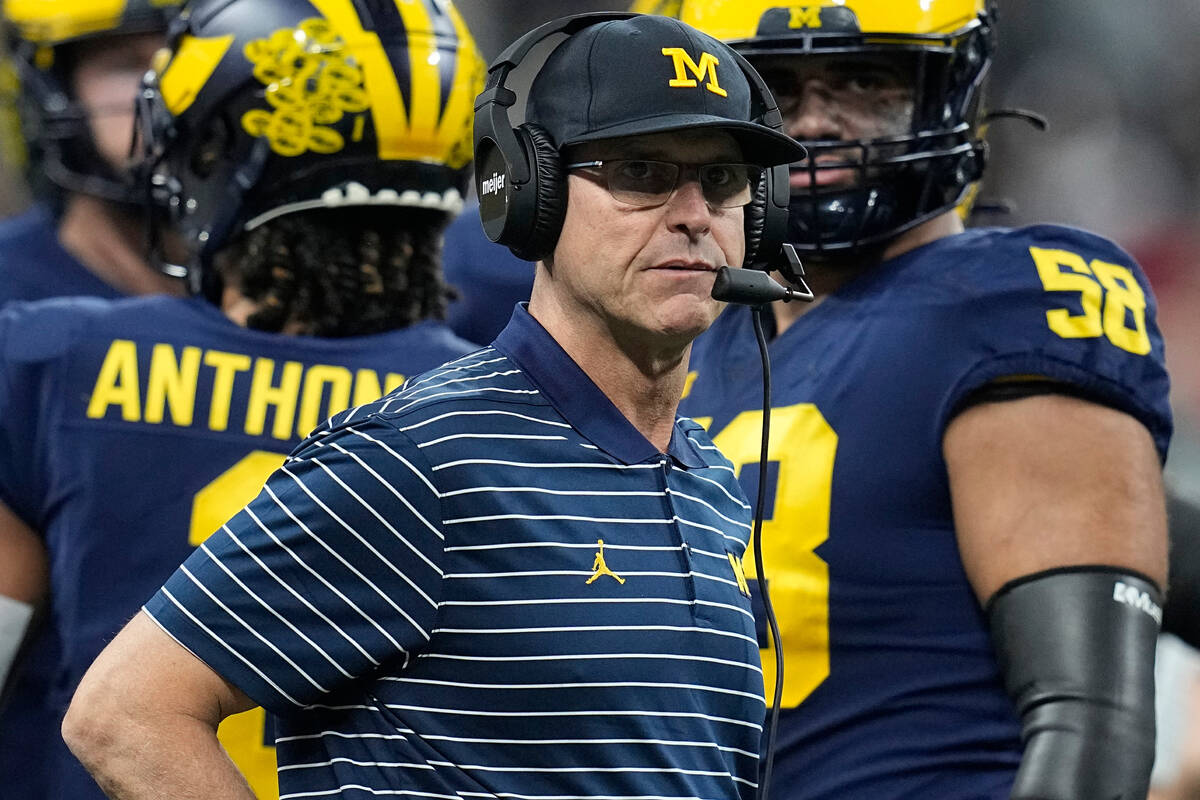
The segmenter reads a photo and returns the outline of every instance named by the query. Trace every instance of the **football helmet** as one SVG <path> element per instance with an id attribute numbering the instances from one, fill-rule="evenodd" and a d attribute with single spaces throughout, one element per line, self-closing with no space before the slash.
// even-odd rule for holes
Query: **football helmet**
<path id="1" fill-rule="evenodd" d="M 868 139 L 802 141 L 809 158 L 793 166 L 793 182 L 788 239 L 801 253 L 817 260 L 835 260 L 880 247 L 907 230 L 956 206 L 964 215 L 982 175 L 986 156 L 981 105 L 982 87 L 993 55 L 995 10 L 990 0 L 819 0 L 792 6 L 773 0 L 636 0 L 631 10 L 673 16 L 727 42 L 751 61 L 773 85 L 770 65 L 816 55 L 893 59 L 912 80 L 912 116 L 907 132 Z M 852 182 L 821 180 L 820 172 L 849 170 L 857 176 Z"/>
<path id="2" fill-rule="evenodd" d="M 70 91 L 69 58 L 64 58 L 65 50 L 82 41 L 139 33 L 166 32 L 170 19 L 184 0 L 3 0 L 3 17 L 12 77 L 4 77 L 3 82 L 15 84 L 16 91 L 4 91 L 4 99 L 18 108 L 19 126 L 4 125 L 3 150 L 28 164 L 30 182 L 39 194 L 50 188 L 89 194 L 117 202 L 140 203 L 145 194 L 137 190 L 130 176 L 115 169 L 97 152 L 87 114 Z"/>
<path id="3" fill-rule="evenodd" d="M 431 208 L 455 215 L 460 210 L 471 173 L 473 102 L 483 85 L 484 63 L 459 13 L 448 0 L 408 0 L 401 2 L 334 0 L 203 0 L 189 5 L 178 18 L 169 46 L 147 77 L 139 105 L 135 152 L 145 184 L 167 216 L 151 225 L 155 233 L 165 221 L 184 250 L 170 263 L 155 253 L 167 273 L 187 277 L 191 288 L 211 296 L 217 280 L 210 266 L 213 255 L 237 235 L 282 215 L 310 209 L 369 205 Z"/>

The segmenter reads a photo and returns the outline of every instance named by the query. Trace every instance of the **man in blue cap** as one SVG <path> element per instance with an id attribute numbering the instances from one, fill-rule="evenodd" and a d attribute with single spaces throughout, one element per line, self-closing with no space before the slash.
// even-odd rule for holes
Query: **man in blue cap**
<path id="1" fill-rule="evenodd" d="M 495 84 L 477 100 L 476 173 L 485 231 L 538 262 L 532 296 L 491 346 L 413 379 L 380 401 L 336 416 L 299 446 L 254 500 L 195 552 L 94 663 L 63 724 L 66 741 L 107 791 L 122 798 L 252 798 L 245 783 L 221 752 L 214 731 L 222 718 L 258 703 L 275 713 L 281 797 L 425 796 L 694 797 L 752 800 L 765 707 L 757 641 L 741 559 L 750 534 L 750 512 L 729 465 L 696 423 L 676 415 L 692 342 L 722 308 L 710 295 L 718 267 L 744 262 L 748 206 L 764 188 L 764 169 L 801 158 L 803 150 L 764 118 L 770 100 L 728 47 L 674 20 L 623 16 L 573 21 L 532 87 L 526 125 L 488 129 L 491 98 L 508 98 Z"/>

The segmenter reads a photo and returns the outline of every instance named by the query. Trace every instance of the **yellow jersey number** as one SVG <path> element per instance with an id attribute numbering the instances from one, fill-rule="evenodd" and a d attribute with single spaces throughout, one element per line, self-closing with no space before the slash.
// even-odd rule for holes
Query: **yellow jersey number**
<path id="1" fill-rule="evenodd" d="M 198 492 L 194 497 L 189 534 L 190 545 L 197 546 L 252 500 L 272 473 L 284 463 L 285 454 L 266 451 L 252 451 Z M 260 707 L 227 718 L 219 725 L 218 738 L 259 798 L 275 798 L 279 797 L 274 746 L 265 745 L 267 719 L 265 710 Z"/>
<path id="2" fill-rule="evenodd" d="M 828 539 L 832 478 L 838 436 L 814 404 L 800 404 L 772 409 L 768 459 L 779 464 L 773 517 L 763 522 L 761 547 L 773 605 L 777 614 L 786 667 L 782 707 L 796 707 L 829 676 L 829 568 L 814 550 Z M 762 411 L 744 411 L 712 438 L 715 444 L 733 463 L 739 474 L 746 465 L 759 463 Z M 775 686 L 774 645 L 773 641 L 762 654 L 766 698 L 772 698 Z M 749 548 L 743 565 L 757 579 L 759 571 Z M 712 420 L 698 419 L 706 428 Z"/>
<path id="3" fill-rule="evenodd" d="M 1048 327 L 1061 338 L 1094 338 L 1104 335 L 1117 347 L 1137 355 L 1150 353 L 1151 343 L 1147 332 L 1145 313 L 1147 303 L 1145 294 L 1129 268 L 1095 259 L 1087 263 L 1079 254 L 1068 251 L 1029 247 L 1045 291 L 1078 292 L 1082 314 L 1072 314 L 1070 309 L 1063 308 L 1050 310 L 1046 314 Z"/>

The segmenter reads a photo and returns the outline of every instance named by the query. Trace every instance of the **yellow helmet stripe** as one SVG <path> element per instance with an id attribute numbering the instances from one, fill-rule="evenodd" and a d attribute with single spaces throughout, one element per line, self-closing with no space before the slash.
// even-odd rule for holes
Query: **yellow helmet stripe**
<path id="1" fill-rule="evenodd" d="M 363 69 L 365 83 L 371 99 L 370 108 L 378 141 L 378 152 L 381 159 L 411 159 L 411 141 L 404 135 L 408 128 L 402 96 L 393 70 L 377 34 L 364 30 L 360 19 L 350 0 L 308 0 L 328 20 L 338 34 L 354 52 Z"/>
<path id="2" fill-rule="evenodd" d="M 769 12 L 788 12 L 796 30 L 814 31 L 819 29 L 822 8 L 845 7 L 854 12 L 863 32 L 934 34 L 950 34 L 962 29 L 986 9 L 986 0 L 904 0 L 802 0 L 795 2 L 780 0 L 683 0 L 679 2 L 664 0 L 634 0 L 634 10 L 650 10 L 669 14 L 717 38 L 729 40 L 756 38 L 760 19 Z"/>
<path id="3" fill-rule="evenodd" d="M 233 43 L 235 36 L 230 34 L 222 37 L 202 37 L 188 36 L 183 39 L 160 80 L 160 88 L 164 103 L 169 111 L 176 116 L 182 114 L 193 102 Z"/>
<path id="4" fill-rule="evenodd" d="M 635 13 L 653 14 L 674 17 L 678 17 L 682 0 L 634 0 L 629 10 Z"/>
<path id="5" fill-rule="evenodd" d="M 409 131 L 410 147 L 415 146 L 415 156 L 428 155 L 431 146 L 436 147 L 440 102 L 440 71 L 435 37 L 430 33 L 433 29 L 433 21 L 427 8 L 422 0 L 395 0 L 395 4 L 403 19 L 405 30 L 409 32 L 407 43 L 411 84 L 409 98 Z"/>
<path id="6" fill-rule="evenodd" d="M 468 127 L 473 119 L 475 96 L 481 91 L 484 65 L 472 46 L 466 46 L 473 41 L 464 21 L 455 7 L 450 7 L 450 12 L 459 44 L 458 61 L 448 100 L 439 127 L 442 142 L 464 141 L 467 145 L 461 154 L 449 153 L 449 166 L 456 168 L 463 166 L 471 159 L 471 131 L 457 132 L 448 129 L 452 126 L 467 121 Z"/>
<path id="7" fill-rule="evenodd" d="M 126 8 L 127 0 L 4 0 L 4 16 L 20 28 L 22 36 L 36 43 L 50 43 L 111 29 L 117 27 Z"/>

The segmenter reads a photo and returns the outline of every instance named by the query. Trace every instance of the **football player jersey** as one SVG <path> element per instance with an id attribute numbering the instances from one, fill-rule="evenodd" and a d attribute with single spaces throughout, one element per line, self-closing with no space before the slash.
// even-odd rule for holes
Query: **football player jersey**
<path id="1" fill-rule="evenodd" d="M 58 644 L 51 629 L 43 624 L 35 633 L 11 677 L 12 689 L 0 715 L 0 785 L 5 787 L 4 797 L 14 800 L 43 800 L 49 791 L 44 782 L 45 773 L 29 766 L 39 762 L 49 743 L 58 738 L 58 720 L 42 701 L 48 690 L 49 673 L 58 656 Z M 88 295 L 109 298 L 122 296 L 118 290 L 94 275 L 58 243 L 56 221 L 44 206 L 34 206 L 26 212 L 0 221 L 0 307 L 14 300 L 31 300 L 70 295 Z"/>
<path id="2" fill-rule="evenodd" d="M 10 305 L 0 317 L 0 499 L 45 538 L 51 561 L 51 624 L 62 640 L 62 659 L 54 677 L 50 704 L 62 714 L 80 678 L 103 647 L 198 544 L 250 499 L 300 439 L 333 412 L 374 399 L 402 383 L 404 376 L 418 373 L 475 349 L 440 323 L 427 322 L 375 336 L 335 339 L 285 336 L 240 328 L 204 300 L 153 297 L 111 301 L 76 298 Z M 262 797 L 275 796 L 274 739 L 263 711 L 254 710 L 230 719 L 221 729 L 222 740 Z M 58 783 L 47 797 L 102 798 L 103 794 L 56 736 L 56 753 L 26 766 L 46 769 Z"/>
<path id="3" fill-rule="evenodd" d="M 93 274 L 59 243 L 55 219 L 45 207 L 36 206 L 19 215 L 0 221 L 0 306 L 12 300 L 36 300 L 53 297 L 83 295 L 114 299 L 122 296 L 121 292 Z"/>
<path id="4" fill-rule="evenodd" d="M 799 318 L 769 343 L 773 385 L 768 490 L 761 546 L 771 597 L 780 622 L 785 674 L 773 792 L 780 800 L 926 798 L 1006 800 L 1021 754 L 1019 721 L 1003 687 L 983 613 L 968 582 L 957 549 L 941 437 L 965 398 L 988 382 L 1011 376 L 1046 376 L 1141 420 L 1164 456 L 1171 430 L 1163 346 L 1147 281 L 1131 258 L 1108 241 L 1072 228 L 1038 226 L 1016 230 L 978 229 L 931 243 L 866 272 Z M 680 410 L 707 426 L 716 444 L 738 466 L 748 498 L 756 496 L 762 415 L 761 367 L 749 309 L 731 306 L 694 345 L 689 390 Z M 762 649 L 768 698 L 774 689 L 774 652 Z M 765 626 L 760 617 L 760 645 L 766 648 Z"/>

